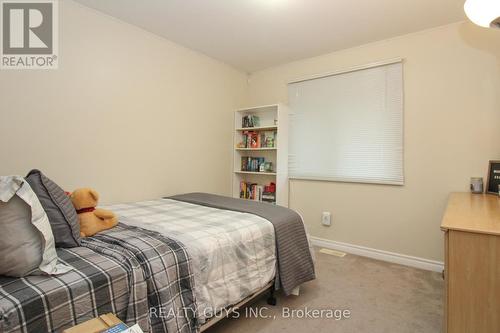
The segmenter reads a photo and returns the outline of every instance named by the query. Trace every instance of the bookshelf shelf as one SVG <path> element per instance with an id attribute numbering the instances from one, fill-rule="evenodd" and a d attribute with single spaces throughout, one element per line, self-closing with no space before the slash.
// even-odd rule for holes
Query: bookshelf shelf
<path id="1" fill-rule="evenodd" d="M 245 174 L 260 175 L 275 176 L 278 174 L 274 172 L 267 172 L 249 171 L 234 171 L 235 173 L 240 174 Z"/>
<path id="2" fill-rule="evenodd" d="M 238 151 L 270 151 L 278 149 L 275 147 L 270 147 L 252 148 L 238 148 L 238 147 L 234 149 Z"/>
<path id="3" fill-rule="evenodd" d="M 249 192 L 253 200 L 260 200 L 288 207 L 288 108 L 282 104 L 276 104 L 240 109 L 235 112 L 234 120 L 233 165 L 233 197 L 240 198 L 241 193 L 247 199 Z M 259 168 L 263 165 L 268 168 L 274 172 L 258 172 Z M 252 124 L 256 125 L 252 127 L 243 127 L 243 124 Z M 255 116 L 251 120 L 248 116 Z"/>
<path id="4" fill-rule="evenodd" d="M 240 127 L 241 128 L 236 128 L 236 131 L 270 131 L 277 130 L 278 128 L 278 126 L 259 126 L 257 127 L 248 127 L 244 128 Z"/>

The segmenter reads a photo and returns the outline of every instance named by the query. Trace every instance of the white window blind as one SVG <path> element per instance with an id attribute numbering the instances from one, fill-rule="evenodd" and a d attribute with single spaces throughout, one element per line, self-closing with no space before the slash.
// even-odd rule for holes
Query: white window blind
<path id="1" fill-rule="evenodd" d="M 402 185 L 404 181 L 403 170 L 403 84 L 402 61 L 390 64 L 312 79 L 295 82 L 288 85 L 289 102 L 291 111 L 290 119 L 289 176 L 293 178 Z"/>

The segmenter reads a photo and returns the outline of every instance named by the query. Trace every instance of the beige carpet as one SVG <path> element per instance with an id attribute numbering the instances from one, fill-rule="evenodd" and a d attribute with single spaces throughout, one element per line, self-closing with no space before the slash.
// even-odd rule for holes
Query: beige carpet
<path id="1" fill-rule="evenodd" d="M 302 286 L 300 296 L 278 296 L 278 304 L 274 307 L 267 305 L 264 297 L 248 307 L 261 309 L 261 314 L 269 318 L 245 317 L 246 308 L 240 311 L 241 317 L 237 319 L 228 318 L 221 321 L 206 332 L 210 333 L 281 332 L 297 332 L 324 333 L 328 332 L 377 333 L 433 333 L 442 331 L 442 317 L 443 281 L 440 274 L 374 260 L 349 254 L 342 258 L 316 252 L 316 263 L 317 279 Z M 349 319 L 336 320 L 332 318 L 310 319 L 290 319 L 283 316 L 283 307 L 294 309 L 331 309 L 350 310 L 351 314 Z M 328 311 L 322 314 L 328 316 Z"/>

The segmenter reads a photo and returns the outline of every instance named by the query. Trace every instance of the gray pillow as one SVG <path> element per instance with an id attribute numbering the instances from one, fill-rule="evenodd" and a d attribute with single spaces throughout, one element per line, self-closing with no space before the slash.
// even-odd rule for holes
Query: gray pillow
<path id="1" fill-rule="evenodd" d="M 19 197 L 15 195 L 6 203 L 0 201 L 0 235 L 15 235 L 15 237 L 0 237 L 0 275 L 12 276 L 17 277 L 23 276 L 38 268 L 42 260 L 42 238 L 40 233 L 32 223 L 31 212 L 31 207 Z"/>
<path id="2" fill-rule="evenodd" d="M 55 183 L 47 177 L 40 171 L 35 169 L 29 172 L 26 179 L 38 198 L 48 217 L 52 230 L 55 239 L 56 247 L 60 247 L 67 248 L 80 246 L 80 227 L 77 214 L 75 209 L 66 193 Z"/>

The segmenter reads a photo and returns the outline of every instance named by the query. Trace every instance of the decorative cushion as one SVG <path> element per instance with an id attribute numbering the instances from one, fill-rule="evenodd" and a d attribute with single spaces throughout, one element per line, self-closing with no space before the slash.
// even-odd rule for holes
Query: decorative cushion
<path id="1" fill-rule="evenodd" d="M 8 177 L 0 177 L 0 275 L 16 277 L 21 277 L 29 274 L 34 275 L 47 274 L 51 275 L 64 274 L 73 268 L 58 262 L 53 235 L 47 216 L 34 192 L 26 181 L 20 176 L 10 176 Z"/>
<path id="2" fill-rule="evenodd" d="M 63 247 L 67 248 L 80 246 L 80 228 L 77 214 L 75 209 L 66 193 L 54 182 L 47 177 L 40 171 L 35 169 L 29 172 L 26 179 L 38 198 L 48 217 L 55 240 L 56 247 Z"/>

